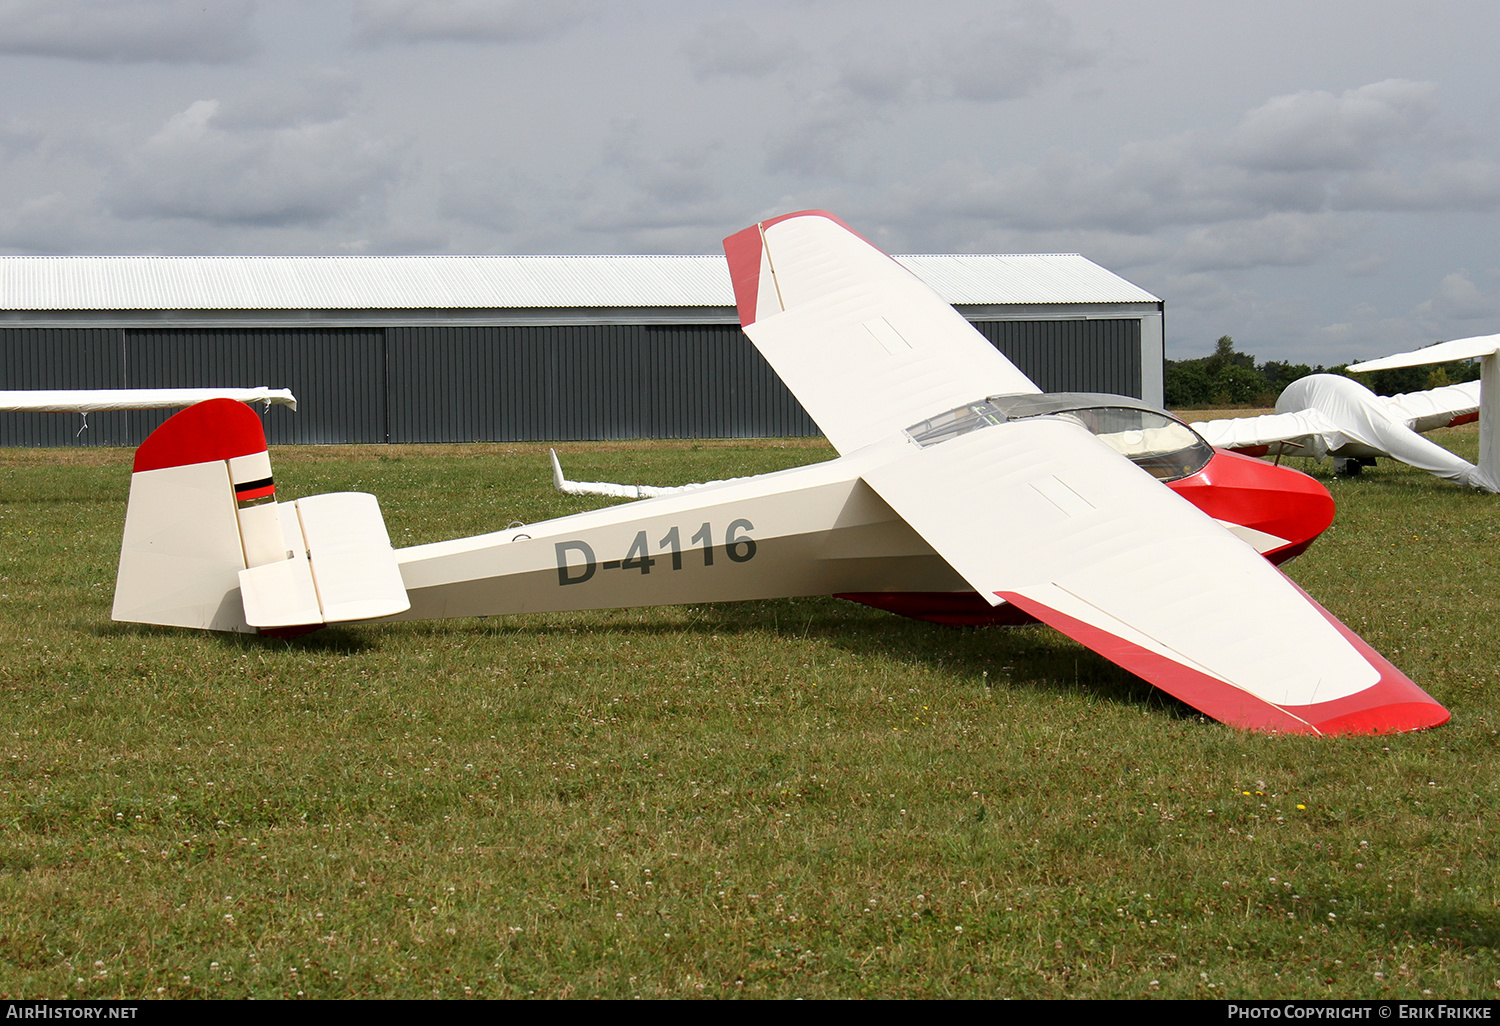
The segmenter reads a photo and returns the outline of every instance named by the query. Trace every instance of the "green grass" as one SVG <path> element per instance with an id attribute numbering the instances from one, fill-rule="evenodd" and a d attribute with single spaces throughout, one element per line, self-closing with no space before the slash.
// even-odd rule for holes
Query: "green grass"
<path id="1" fill-rule="evenodd" d="M 109 607 L 130 464 L 128 451 L 6 451 L 0 456 L 0 993 L 10 997 L 624 997 L 628 996 L 1495 997 L 1500 986 L 1500 862 L 1493 839 L 1500 800 L 1496 569 L 1500 503 L 1388 462 L 1355 480 L 1325 478 L 1340 505 L 1334 528 L 1289 570 L 1308 590 L 1453 711 L 1453 723 L 1429 732 L 1380 738 L 1316 739 L 1248 735 L 1209 721 L 1048 629 L 947 630 L 824 599 L 331 629 L 289 643 L 110 623 Z M 588 508 L 592 501 L 552 493 L 544 446 L 285 449 L 273 453 L 282 497 L 353 487 L 378 493 L 396 544 L 424 542 Z M 829 457 L 828 449 L 792 442 L 566 446 L 563 464 L 573 478 L 670 483 L 758 472 Z M 1473 459 L 1473 429 L 1437 437 Z"/>

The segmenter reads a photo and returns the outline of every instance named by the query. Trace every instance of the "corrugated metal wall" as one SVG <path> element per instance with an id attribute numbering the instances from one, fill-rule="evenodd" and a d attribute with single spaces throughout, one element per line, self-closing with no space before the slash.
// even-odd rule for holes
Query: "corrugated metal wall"
<path id="1" fill-rule="evenodd" d="M 291 389 L 298 400 L 298 413 L 274 406 L 264 418 L 268 440 L 274 444 L 319 444 L 387 441 L 387 409 L 386 342 L 384 329 L 126 329 L 124 341 L 129 387 L 266 386 Z M 153 419 L 152 429 L 174 411 L 148 411 Z"/>
<path id="2" fill-rule="evenodd" d="M 735 324 L 683 327 L 602 325 L 582 327 L 430 327 L 389 329 L 391 380 L 391 441 L 566 440 L 650 437 L 760 437 L 817 434 L 816 427 Z"/>
<path id="3" fill-rule="evenodd" d="M 1096 320 L 1010 321 L 976 322 L 974 326 L 1044 391 L 1080 391 L 1130 395 L 1138 398 L 1142 395 L 1141 324 L 1138 319 L 1104 319 Z"/>
<path id="4" fill-rule="evenodd" d="M 274 406 L 262 416 L 273 444 L 299 443 L 566 440 L 647 437 L 768 437 L 818 434 L 816 427 L 736 325 L 692 326 L 622 325 L 247 329 L 0 328 L 0 389 L 246 386 L 288 387 L 298 396 L 300 413 Z M 976 323 L 977 327 L 1043 389 L 1141 394 L 1140 321 L 1121 319 Z M 89 429 L 79 437 L 77 415 L 0 413 L 0 445 L 135 445 L 173 411 L 134 411 L 89 415 Z"/>
<path id="5" fill-rule="evenodd" d="M 124 350 L 120 328 L 13 328 L 0 331 L 0 390 L 124 388 Z M 139 444 L 131 422 L 135 410 L 89 414 L 87 430 L 80 436 L 81 416 L 50 413 L 0 413 L 0 445 L 15 446 L 121 445 Z"/>

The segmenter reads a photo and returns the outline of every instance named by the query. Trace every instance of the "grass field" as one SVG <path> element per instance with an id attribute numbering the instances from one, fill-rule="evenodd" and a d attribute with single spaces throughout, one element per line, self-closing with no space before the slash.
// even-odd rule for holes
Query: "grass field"
<path id="1" fill-rule="evenodd" d="M 1500 993 L 1499 713 L 1496 639 L 1500 499 L 1474 495 L 1387 461 L 1355 480 L 1329 479 L 1339 517 L 1290 574 L 1453 712 L 1451 724 L 1423 734 L 1315 740 L 1244 734 L 1205 719 L 1045 627 L 965 631 L 918 624 L 832 598 L 330 629 L 290 642 L 113 624 L 109 612 L 131 455 L 128 451 L 0 449 L 0 994 L 11 997 L 1144 997 L 1497 997 Z M 282 448 L 273 453 L 282 498 L 343 488 L 377 492 L 396 545 L 430 541 L 589 508 L 590 501 L 552 493 L 544 446 Z M 673 483 L 764 471 L 830 457 L 822 444 L 795 442 L 564 446 L 565 467 L 573 478 Z M 1435 436 L 1473 460 L 1473 429 Z M 1275 646 L 1274 625 L 1243 623 Z"/>

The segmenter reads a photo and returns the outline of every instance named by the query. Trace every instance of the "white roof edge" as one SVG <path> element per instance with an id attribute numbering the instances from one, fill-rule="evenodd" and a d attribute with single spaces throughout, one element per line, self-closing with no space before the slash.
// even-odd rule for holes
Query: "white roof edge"
<path id="1" fill-rule="evenodd" d="M 425 256 L 146 256 L 0 256 L 0 311 L 263 310 L 419 310 L 682 307 L 733 307 L 734 299 L 723 255 L 585 255 L 581 254 L 468 256 L 448 254 Z M 952 304 L 970 305 L 1160 303 L 1158 298 L 1078 254 L 908 254 L 895 257 Z"/>

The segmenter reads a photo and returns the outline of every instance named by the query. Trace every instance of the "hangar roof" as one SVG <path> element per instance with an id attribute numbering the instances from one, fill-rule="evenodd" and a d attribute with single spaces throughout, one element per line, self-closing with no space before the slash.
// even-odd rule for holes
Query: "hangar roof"
<path id="1" fill-rule="evenodd" d="M 0 256 L 0 311 L 431 310 L 693 307 L 733 308 L 734 298 L 723 256 L 559 256 Z M 1077 254 L 995 255 L 901 255 L 895 257 L 954 305 L 1014 305 L 1159 303 L 1158 298 Z"/>

